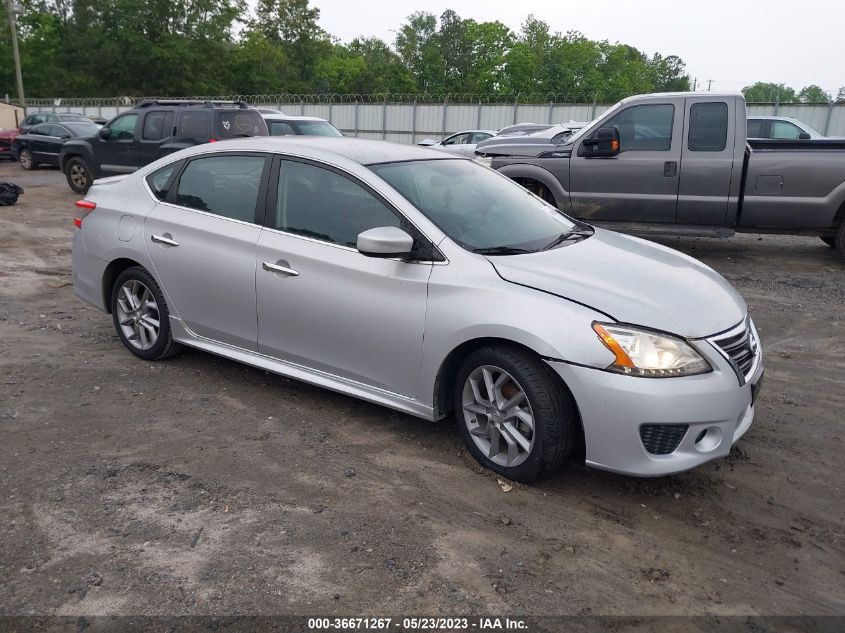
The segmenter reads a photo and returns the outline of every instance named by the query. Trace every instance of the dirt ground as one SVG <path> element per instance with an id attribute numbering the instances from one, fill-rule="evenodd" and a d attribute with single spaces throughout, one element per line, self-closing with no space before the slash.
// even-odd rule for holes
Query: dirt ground
<path id="1" fill-rule="evenodd" d="M 117 340 L 110 318 L 75 298 L 69 274 L 74 196 L 57 170 L 22 171 L 16 164 L 1 164 L 0 181 L 15 181 L 27 190 L 18 205 L 0 211 L 0 614 L 421 614 L 845 614 L 845 581 L 843 432 L 845 396 L 845 264 L 817 238 L 739 236 L 731 240 L 667 239 L 663 242 L 705 261 L 726 276 L 746 298 L 765 345 L 766 378 L 754 424 L 729 457 L 681 475 L 646 481 L 570 465 L 546 481 L 505 491 L 465 453 L 453 421 L 427 422 L 193 350 L 162 363 L 145 363 L 130 355 Z"/>

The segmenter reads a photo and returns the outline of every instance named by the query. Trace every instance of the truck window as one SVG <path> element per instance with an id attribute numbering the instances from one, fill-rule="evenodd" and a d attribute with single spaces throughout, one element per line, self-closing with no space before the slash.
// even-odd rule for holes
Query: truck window
<path id="1" fill-rule="evenodd" d="M 760 119 L 747 120 L 747 138 L 753 139 L 756 138 L 763 138 L 764 136 L 763 130 L 765 121 Z"/>
<path id="2" fill-rule="evenodd" d="M 210 127 L 211 119 L 210 112 L 198 110 L 196 111 L 186 111 L 182 113 L 178 123 L 178 136 L 182 138 L 186 138 L 203 143 L 208 141 L 210 137 Z"/>
<path id="3" fill-rule="evenodd" d="M 169 137 L 172 132 L 172 122 L 173 114 L 169 111 L 155 111 L 147 114 L 144 121 L 142 136 L 142 140 L 158 140 Z"/>
<path id="4" fill-rule="evenodd" d="M 108 126 L 109 132 L 109 140 L 124 141 L 131 141 L 134 139 L 135 131 L 138 119 L 138 114 L 130 113 L 119 117 L 111 121 Z"/>
<path id="5" fill-rule="evenodd" d="M 690 121 L 688 137 L 688 150 L 693 151 L 701 151 L 718 152 L 723 151 L 726 147 L 728 119 L 728 108 L 726 103 L 721 102 L 694 103 L 690 109 Z"/>
<path id="6" fill-rule="evenodd" d="M 669 151 L 671 147 L 672 133 L 674 118 L 674 106 L 670 104 L 652 104 L 633 106 L 622 111 L 601 126 L 603 127 L 615 127 L 619 130 L 621 151 Z"/>
<path id="7" fill-rule="evenodd" d="M 800 128 L 790 122 L 784 121 L 772 120 L 771 125 L 771 138 L 776 139 L 798 139 L 801 132 Z"/>

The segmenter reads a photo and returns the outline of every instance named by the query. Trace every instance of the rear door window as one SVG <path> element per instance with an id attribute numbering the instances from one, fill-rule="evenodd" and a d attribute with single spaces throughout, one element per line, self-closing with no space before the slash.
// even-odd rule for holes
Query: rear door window
<path id="1" fill-rule="evenodd" d="M 267 160 L 265 156 L 251 155 L 223 155 L 194 159 L 187 165 L 180 176 L 176 194 L 176 204 L 244 222 L 255 222 L 256 208 L 262 178 Z"/>
<path id="2" fill-rule="evenodd" d="M 171 111 L 154 111 L 147 114 L 144 120 L 142 135 L 142 140 L 158 140 L 169 137 L 171 133 L 173 115 Z"/>
<path id="3" fill-rule="evenodd" d="M 765 121 L 760 119 L 747 120 L 747 137 L 752 139 L 757 138 L 764 138 L 764 129 Z"/>
<path id="4" fill-rule="evenodd" d="M 275 136 L 295 135 L 297 133 L 289 123 L 282 121 L 269 121 L 268 126 L 270 135 Z"/>
<path id="5" fill-rule="evenodd" d="M 215 138 L 221 139 L 267 135 L 267 127 L 262 117 L 257 111 L 250 109 L 239 109 L 237 110 L 227 110 L 216 112 Z"/>
<path id="6" fill-rule="evenodd" d="M 209 111 L 197 110 L 192 111 L 184 111 L 181 115 L 178 124 L 177 137 L 185 139 L 189 139 L 201 143 L 208 142 L 210 137 L 210 128 L 211 116 Z"/>
<path id="7" fill-rule="evenodd" d="M 688 137 L 688 148 L 692 151 L 720 152 L 726 149 L 728 118 L 728 108 L 725 102 L 706 102 L 704 103 L 694 103 L 690 109 L 690 119 Z"/>

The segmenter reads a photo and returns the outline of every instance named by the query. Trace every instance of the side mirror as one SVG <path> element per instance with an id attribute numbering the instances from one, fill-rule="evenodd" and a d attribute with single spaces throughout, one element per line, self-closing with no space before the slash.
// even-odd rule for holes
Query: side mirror
<path id="1" fill-rule="evenodd" d="M 579 155 L 587 157 L 609 157 L 616 156 L 621 150 L 619 132 L 618 128 L 614 127 L 604 127 L 598 129 L 593 135 L 582 142 L 581 149 Z"/>
<path id="2" fill-rule="evenodd" d="M 108 140 L 110 137 L 110 132 L 109 128 L 104 126 L 99 129 L 98 132 L 99 137 L 103 139 L 104 140 Z"/>
<path id="3" fill-rule="evenodd" d="M 357 240 L 357 250 L 366 256 L 382 258 L 405 257 L 411 254 L 413 246 L 413 238 L 407 233 L 395 227 L 378 227 L 359 233 Z"/>
<path id="4" fill-rule="evenodd" d="M 799 140 L 809 140 L 811 139 L 811 135 L 809 133 L 805 132 L 801 132 L 798 137 Z"/>

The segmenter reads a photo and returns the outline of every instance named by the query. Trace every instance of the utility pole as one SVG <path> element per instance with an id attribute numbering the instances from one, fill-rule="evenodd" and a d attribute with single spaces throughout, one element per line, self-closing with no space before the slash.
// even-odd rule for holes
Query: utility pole
<path id="1" fill-rule="evenodd" d="M 692 91 L 695 92 L 697 87 L 697 78 L 695 78 L 693 84 L 693 86 Z"/>
<path id="2" fill-rule="evenodd" d="M 20 58 L 17 40 L 16 27 L 16 17 L 21 11 L 21 5 L 13 4 L 12 0 L 7 0 L 7 9 L 11 34 L 14 61 L 19 101 L 21 107 L 25 108 L 26 104 L 23 87 Z"/>
<path id="3" fill-rule="evenodd" d="M 708 81 L 708 93 L 711 89 L 711 85 L 713 80 L 711 79 L 709 80 Z"/>

